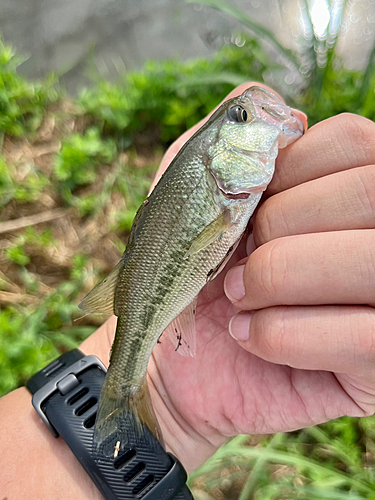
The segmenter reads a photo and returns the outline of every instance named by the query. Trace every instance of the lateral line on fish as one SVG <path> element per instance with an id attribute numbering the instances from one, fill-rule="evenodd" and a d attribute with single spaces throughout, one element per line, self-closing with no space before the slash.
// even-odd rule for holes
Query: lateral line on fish
<path id="1" fill-rule="evenodd" d="M 190 191 L 190 195 L 193 195 L 195 192 L 199 187 L 204 175 L 204 171 L 197 179 L 195 186 Z M 178 232 L 178 231 L 183 225 L 183 218 L 182 216 L 179 222 L 175 227 L 174 232 Z M 156 269 L 159 269 L 161 263 L 163 259 L 163 254 L 161 254 L 155 266 Z M 149 295 L 152 295 L 154 293 L 156 284 L 156 280 L 155 280 L 150 290 L 149 291 Z M 149 305 L 146 309 L 146 320 L 148 320 L 149 312 Z M 163 335 L 163 331 L 159 338 Z"/>

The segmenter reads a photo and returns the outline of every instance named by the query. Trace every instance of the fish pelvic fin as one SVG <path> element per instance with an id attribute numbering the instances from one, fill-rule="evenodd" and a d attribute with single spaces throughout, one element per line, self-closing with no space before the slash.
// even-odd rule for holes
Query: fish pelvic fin
<path id="1" fill-rule="evenodd" d="M 94 452 L 111 456 L 116 459 L 120 452 L 125 449 L 131 444 L 136 444 L 140 441 L 147 442 L 151 449 L 155 448 L 155 443 L 150 437 L 149 430 L 155 436 L 160 444 L 164 446 L 163 437 L 152 406 L 151 399 L 146 379 L 145 378 L 138 390 L 120 395 L 114 395 L 105 387 L 109 384 L 104 383 L 100 399 L 94 432 L 93 449 Z"/>
<path id="2" fill-rule="evenodd" d="M 189 356 L 194 357 L 196 354 L 196 334 L 195 319 L 198 297 L 198 295 L 168 326 L 165 331 L 178 353 L 183 356 Z"/>

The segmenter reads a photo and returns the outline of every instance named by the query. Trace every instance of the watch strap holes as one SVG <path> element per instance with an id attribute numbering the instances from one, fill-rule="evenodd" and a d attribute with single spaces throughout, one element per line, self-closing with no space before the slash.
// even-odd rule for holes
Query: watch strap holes
<path id="1" fill-rule="evenodd" d="M 134 458 L 136 454 L 136 451 L 130 448 L 127 452 L 121 455 L 115 460 L 114 464 L 114 468 L 116 469 L 120 469 L 122 468 Z"/>
<path id="2" fill-rule="evenodd" d="M 67 402 L 68 405 L 72 405 L 75 403 L 89 392 L 89 389 L 86 387 L 84 387 L 77 392 L 68 399 Z"/>
<path id="3" fill-rule="evenodd" d="M 153 474 L 149 474 L 136 485 L 133 490 L 133 494 L 140 497 L 145 493 L 147 489 L 151 486 L 155 479 Z"/>
<path id="4" fill-rule="evenodd" d="M 43 371 L 44 375 L 49 378 L 52 375 L 59 370 L 61 370 L 64 366 L 65 368 L 65 364 L 63 361 L 62 363 L 60 359 L 58 359 L 48 364 Z"/>
<path id="5" fill-rule="evenodd" d="M 126 473 L 124 477 L 124 481 L 125 483 L 129 483 L 135 479 L 145 468 L 146 467 L 144 463 L 142 462 L 138 462 L 131 470 Z"/>
<path id="6" fill-rule="evenodd" d="M 96 397 L 92 397 L 86 401 L 80 406 L 74 412 L 76 416 L 80 416 L 84 414 L 85 413 L 97 403 L 97 399 Z"/>
<path id="7" fill-rule="evenodd" d="M 86 429 L 90 429 L 94 426 L 96 417 L 96 412 L 93 414 L 84 421 L 84 424 L 83 424 Z"/>

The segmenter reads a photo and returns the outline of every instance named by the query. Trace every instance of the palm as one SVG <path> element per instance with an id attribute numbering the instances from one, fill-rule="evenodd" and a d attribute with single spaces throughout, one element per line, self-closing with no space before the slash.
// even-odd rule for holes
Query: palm
<path id="1" fill-rule="evenodd" d="M 195 358 L 183 357 L 174 352 L 172 344 L 165 339 L 154 350 L 154 357 L 171 401 L 176 409 L 189 424 L 204 436 L 211 434 L 228 436 L 240 433 L 268 433 L 291 430 L 319 423 L 343 414 L 349 399 L 334 374 L 329 372 L 301 370 L 270 363 L 247 352 L 228 334 L 228 323 L 236 311 L 223 292 L 223 282 L 226 270 L 245 255 L 243 244 L 222 274 L 202 290 L 199 297 L 196 320 L 197 338 L 197 353 Z"/>

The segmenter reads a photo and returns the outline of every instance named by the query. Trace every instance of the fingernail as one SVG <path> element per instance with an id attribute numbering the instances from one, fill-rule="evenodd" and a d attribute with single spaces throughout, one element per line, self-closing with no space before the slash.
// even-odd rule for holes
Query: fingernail
<path id="1" fill-rule="evenodd" d="M 253 313 L 239 313 L 233 317 L 230 321 L 229 326 L 229 332 L 232 337 L 236 340 L 241 341 L 246 341 L 249 339 L 249 335 L 250 325 Z"/>
<path id="2" fill-rule="evenodd" d="M 250 255 L 256 248 L 256 246 L 254 241 L 254 237 L 253 233 L 251 233 L 248 238 L 246 244 L 246 251 L 247 255 Z"/>
<path id="3" fill-rule="evenodd" d="M 244 273 L 245 265 L 240 265 L 231 269 L 227 274 L 225 278 L 224 285 L 224 290 L 227 296 L 232 302 L 236 302 L 241 300 L 245 295 L 245 288 L 243 278 Z"/>

